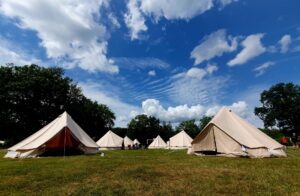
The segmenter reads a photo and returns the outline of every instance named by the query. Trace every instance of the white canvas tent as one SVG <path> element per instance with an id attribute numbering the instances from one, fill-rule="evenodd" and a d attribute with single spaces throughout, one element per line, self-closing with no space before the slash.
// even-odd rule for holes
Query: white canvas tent
<path id="1" fill-rule="evenodd" d="M 169 139 L 168 146 L 171 149 L 186 149 L 190 147 L 191 147 L 191 143 L 193 140 L 184 130 L 180 132 Z"/>
<path id="2" fill-rule="evenodd" d="M 196 137 L 192 142 L 192 146 L 188 153 L 205 153 L 212 152 L 216 153 L 220 155 L 231 156 L 245 156 L 258 158 L 263 157 L 269 157 L 274 156 L 278 157 L 283 156 L 285 157 L 284 147 L 280 144 L 237 115 L 228 108 L 223 107 L 217 114 L 208 124 Z"/>
<path id="3" fill-rule="evenodd" d="M 150 149 L 162 149 L 167 147 L 167 145 L 162 138 L 158 135 L 152 142 L 148 147 Z"/>
<path id="4" fill-rule="evenodd" d="M 122 147 L 123 142 L 123 138 L 119 136 L 110 130 L 107 133 L 96 142 L 100 148 L 100 149 L 104 150 L 115 149 L 121 149 Z"/>
<path id="5" fill-rule="evenodd" d="M 129 145 L 131 149 L 132 148 L 134 144 L 134 143 L 129 137 L 125 136 L 124 139 L 124 148 L 127 149 L 129 148 Z"/>
<path id="6" fill-rule="evenodd" d="M 47 125 L 32 135 L 15 145 L 9 148 L 7 153 L 4 157 L 13 158 L 19 158 L 36 157 L 49 150 L 62 149 L 67 149 L 71 148 L 78 149 L 87 154 L 93 153 L 97 153 L 99 148 L 97 144 L 80 128 L 67 112 L 65 112 L 58 117 Z"/>
<path id="7" fill-rule="evenodd" d="M 135 138 L 133 142 L 134 144 L 135 145 L 140 145 L 140 142 L 136 139 Z"/>

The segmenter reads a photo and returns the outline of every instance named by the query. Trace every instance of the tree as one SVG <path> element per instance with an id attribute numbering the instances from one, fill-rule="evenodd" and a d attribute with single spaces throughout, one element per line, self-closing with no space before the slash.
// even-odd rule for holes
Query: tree
<path id="1" fill-rule="evenodd" d="M 127 133 L 130 138 L 137 138 L 141 143 L 145 145 L 147 140 L 148 139 L 152 139 L 158 135 L 159 134 L 160 124 L 159 126 L 160 122 L 159 119 L 156 118 L 151 116 L 147 117 L 149 116 L 143 114 L 142 115 L 138 115 L 129 122 L 128 127 L 128 133 Z"/>
<path id="2" fill-rule="evenodd" d="M 127 135 L 128 131 L 128 129 L 127 128 L 115 127 L 116 128 L 112 128 L 112 131 L 116 134 L 123 138 Z M 130 139 L 134 140 L 135 138 L 135 136 L 134 136 Z"/>
<path id="3" fill-rule="evenodd" d="M 78 124 L 92 137 L 98 137 L 109 128 L 113 126 L 115 117 L 108 107 L 88 99 L 82 94 L 81 90 L 69 77 L 65 77 L 63 69 L 54 67 L 50 68 L 45 68 L 34 65 L 20 67 L 12 65 L 0 67 L 0 138 L 11 141 L 10 144 L 17 142 L 32 134 L 51 121 L 64 111 L 67 111 Z"/>
<path id="4" fill-rule="evenodd" d="M 200 131 L 204 129 L 207 124 L 212 120 L 213 116 L 206 116 L 204 115 L 200 120 L 200 122 L 199 127 Z"/>
<path id="5" fill-rule="evenodd" d="M 273 86 L 268 90 L 262 91 L 260 101 L 262 103 L 262 107 L 255 107 L 255 114 L 264 121 L 265 127 L 269 127 L 276 126 L 284 131 L 300 133 L 300 86 L 296 85 L 292 83 L 280 83 Z"/>
<path id="6" fill-rule="evenodd" d="M 176 127 L 176 131 L 177 133 L 183 130 L 189 135 L 193 138 L 198 134 L 200 130 L 199 129 L 197 125 L 195 124 L 195 120 L 187 120 L 182 122 Z"/>
<path id="7" fill-rule="evenodd" d="M 170 137 L 172 137 L 174 134 L 175 133 L 170 122 L 168 123 L 164 122 L 163 121 L 161 126 L 160 124 L 159 134 L 162 138 L 163 139 L 166 141 L 168 141 Z"/>

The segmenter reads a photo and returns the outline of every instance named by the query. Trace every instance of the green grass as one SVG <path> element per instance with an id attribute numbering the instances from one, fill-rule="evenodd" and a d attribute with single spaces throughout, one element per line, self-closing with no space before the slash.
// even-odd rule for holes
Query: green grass
<path id="1" fill-rule="evenodd" d="M 289 158 L 270 158 L 260 159 L 238 158 L 214 157 L 199 157 L 192 155 L 187 155 L 185 150 L 175 151 L 164 150 L 110 151 L 105 152 L 104 158 L 98 155 L 86 156 L 53 157 L 30 159 L 8 159 L 0 158 L 0 195 L 101 195 L 137 195 L 141 194 L 146 195 L 255 195 L 300 195 L 300 150 L 296 151 L 289 149 Z M 1 150 L 0 155 L 2 158 L 5 152 Z"/>

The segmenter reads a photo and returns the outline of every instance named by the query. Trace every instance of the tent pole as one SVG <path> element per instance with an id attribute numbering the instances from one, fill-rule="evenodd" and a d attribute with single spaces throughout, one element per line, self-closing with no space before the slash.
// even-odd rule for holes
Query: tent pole
<path id="1" fill-rule="evenodd" d="M 64 159 L 65 157 L 65 152 L 66 138 L 66 128 L 64 128 Z"/>

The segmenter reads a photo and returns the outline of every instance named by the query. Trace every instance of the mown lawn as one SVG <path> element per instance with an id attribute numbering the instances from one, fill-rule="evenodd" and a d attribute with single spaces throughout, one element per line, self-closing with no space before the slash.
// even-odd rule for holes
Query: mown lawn
<path id="1" fill-rule="evenodd" d="M 185 151 L 156 150 L 106 151 L 104 158 L 99 155 L 85 156 L 53 157 L 48 157 L 32 159 L 8 159 L 0 158 L 0 195 L 103 195 L 137 195 L 141 194 L 146 195 L 255 195 L 300 195 L 300 151 L 296 151 L 289 149 L 289 158 L 271 158 L 259 159 L 237 158 L 215 157 L 199 157 L 191 155 L 187 155 Z M 0 156 L 3 157 L 5 151 L 1 151 Z"/>

